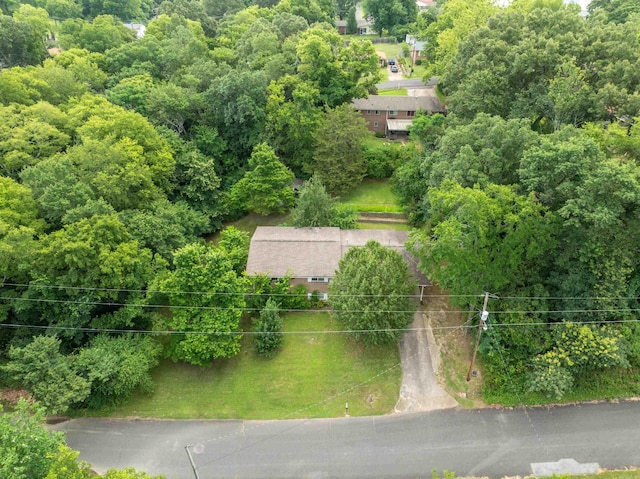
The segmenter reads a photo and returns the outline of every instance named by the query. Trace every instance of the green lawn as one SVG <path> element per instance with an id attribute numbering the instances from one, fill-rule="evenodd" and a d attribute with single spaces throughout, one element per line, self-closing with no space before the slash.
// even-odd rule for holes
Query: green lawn
<path id="1" fill-rule="evenodd" d="M 382 90 L 378 90 L 378 95 L 381 96 L 407 96 L 407 89 L 403 88 L 398 88 L 400 89 Z"/>
<path id="2" fill-rule="evenodd" d="M 405 223 L 379 223 L 361 222 L 357 222 L 357 229 L 369 229 L 386 230 L 409 231 L 412 229 L 410 225 Z"/>
<path id="3" fill-rule="evenodd" d="M 285 332 L 302 333 L 285 335 L 283 348 L 274 358 L 264 359 L 254 352 L 250 335 L 243 337 L 241 353 L 232 359 L 216 360 L 210 367 L 204 368 L 165 361 L 153 371 L 155 391 L 151 396 L 136 394 L 129 403 L 111 413 L 111 417 L 128 417 L 246 419 L 273 419 L 323 417 L 335 417 L 343 415 L 345 402 L 349 402 L 349 413 L 353 416 L 386 414 L 392 410 L 397 400 L 401 381 L 400 359 L 397 345 L 365 348 L 344 334 L 305 333 L 308 331 L 332 331 L 340 329 L 328 313 L 293 313 L 285 317 Z"/>
<path id="4" fill-rule="evenodd" d="M 388 181 L 381 181 L 368 179 L 363 181 L 360 185 L 348 194 L 341 198 L 340 202 L 353 206 L 357 211 L 364 212 L 403 212 L 400 207 Z"/>

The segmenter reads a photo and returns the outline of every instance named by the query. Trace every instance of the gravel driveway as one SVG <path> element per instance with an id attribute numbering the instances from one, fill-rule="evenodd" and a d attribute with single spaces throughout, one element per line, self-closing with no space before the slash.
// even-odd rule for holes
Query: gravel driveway
<path id="1" fill-rule="evenodd" d="M 400 342 L 400 351 L 402 366 L 402 383 L 400 391 L 400 397 L 395 407 L 395 413 L 427 411 L 457 407 L 458 403 L 439 385 L 435 372 L 439 369 L 440 357 L 434 337 L 426 317 L 421 311 L 416 311 L 411 328 L 417 330 L 405 332 Z"/>

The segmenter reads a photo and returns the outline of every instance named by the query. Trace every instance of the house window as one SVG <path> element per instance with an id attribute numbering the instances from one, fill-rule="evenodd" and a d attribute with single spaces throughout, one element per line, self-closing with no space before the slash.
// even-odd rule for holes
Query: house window
<path id="1" fill-rule="evenodd" d="M 398 113 L 398 111 L 396 110 L 390 110 L 389 113 L 391 115 L 397 115 Z"/>
<path id="2" fill-rule="evenodd" d="M 415 111 L 407 111 L 407 117 L 410 117 L 411 118 L 415 116 Z"/>
<path id="3" fill-rule="evenodd" d="M 308 282 L 313 283 L 318 283 L 320 282 L 327 283 L 329 282 L 329 278 L 327 277 L 308 277 Z"/>
<path id="4" fill-rule="evenodd" d="M 366 114 L 369 115 L 371 114 L 371 110 L 366 110 Z"/>
<path id="5" fill-rule="evenodd" d="M 376 127 L 380 126 L 379 125 L 379 124 L 376 120 L 374 123 L 373 121 L 373 126 Z"/>
<path id="6" fill-rule="evenodd" d="M 380 115 L 380 111 L 379 110 L 375 110 L 375 115 Z"/>
<path id="7" fill-rule="evenodd" d="M 327 301 L 328 299 L 328 293 L 320 293 L 316 292 L 317 298 L 323 301 Z M 311 297 L 312 299 L 313 293 L 307 293 L 307 296 L 310 301 Z"/>

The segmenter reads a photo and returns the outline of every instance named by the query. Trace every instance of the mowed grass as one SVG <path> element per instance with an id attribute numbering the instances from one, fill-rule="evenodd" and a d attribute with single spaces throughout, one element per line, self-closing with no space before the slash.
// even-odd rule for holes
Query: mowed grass
<path id="1" fill-rule="evenodd" d="M 354 416 L 386 414 L 392 410 L 398 398 L 401 379 L 401 371 L 398 347 L 394 344 L 386 347 L 364 347 L 344 334 L 331 332 L 341 329 L 328 312 L 287 314 L 284 319 L 284 338 L 283 347 L 275 357 L 268 359 L 255 354 L 251 335 L 244 335 L 240 353 L 234 358 L 216 361 L 211 366 L 204 368 L 166 360 L 152 372 L 156 389 L 152 395 L 136 394 L 128 404 L 113 411 L 110 417 L 129 417 L 239 419 L 278 419 L 344 416 L 346 401 L 349 405 L 349 413 Z"/>
<path id="2" fill-rule="evenodd" d="M 340 202 L 351 206 L 360 212 L 403 212 L 393 192 L 389 181 L 383 181 L 366 179 L 361 184 L 346 195 L 340 198 Z"/>
<path id="3" fill-rule="evenodd" d="M 357 222 L 357 228 L 360 229 L 392 230 L 403 231 L 409 231 L 413 228 L 409 224 L 396 222 L 392 223 L 382 223 L 378 222 L 374 223 L 370 222 Z"/>
<path id="4" fill-rule="evenodd" d="M 383 90 L 379 90 L 377 94 L 377 95 L 382 96 L 407 96 L 407 89 L 403 88 L 398 88 L 400 89 Z"/>

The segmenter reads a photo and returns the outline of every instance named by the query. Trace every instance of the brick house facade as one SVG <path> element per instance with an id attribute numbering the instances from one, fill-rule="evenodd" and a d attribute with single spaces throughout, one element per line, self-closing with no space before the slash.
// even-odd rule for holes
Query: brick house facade
<path id="1" fill-rule="evenodd" d="M 431 114 L 436 113 L 444 113 L 445 109 L 435 94 L 431 95 L 421 96 L 384 96 L 372 95 L 365 99 L 357 99 L 352 102 L 351 106 L 361 113 L 367 122 L 367 126 L 370 131 L 383 133 L 388 137 L 393 138 L 397 136 L 407 135 L 408 129 L 417 111 L 422 110 Z"/>

